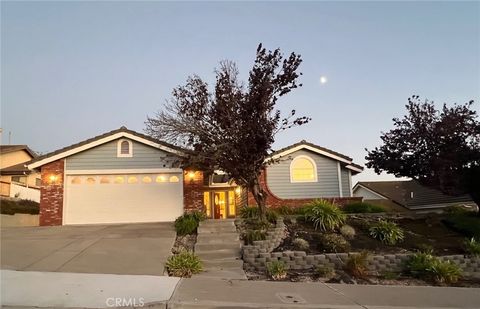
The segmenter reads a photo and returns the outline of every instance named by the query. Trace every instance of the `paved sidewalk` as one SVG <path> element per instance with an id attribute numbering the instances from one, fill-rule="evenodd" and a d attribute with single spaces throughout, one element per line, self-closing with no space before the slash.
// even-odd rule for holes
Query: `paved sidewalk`
<path id="1" fill-rule="evenodd" d="M 257 281 L 227 280 L 198 277 L 182 281 L 167 308 L 320 308 L 377 309 L 436 308 L 480 308 L 480 289 L 476 288 L 419 287 L 403 286 L 377 286 L 313 283 L 300 283 Z"/>
<path id="2" fill-rule="evenodd" d="M 172 277 L 160 276 L 132 275 L 90 274 L 47 272 L 30 272 L 6 270 L 1 270 L 1 307 L 39 307 L 62 308 L 97 308 L 134 306 L 139 307 L 146 303 L 155 304 L 157 308 L 165 308 L 167 302 L 171 297 L 180 279 Z"/>

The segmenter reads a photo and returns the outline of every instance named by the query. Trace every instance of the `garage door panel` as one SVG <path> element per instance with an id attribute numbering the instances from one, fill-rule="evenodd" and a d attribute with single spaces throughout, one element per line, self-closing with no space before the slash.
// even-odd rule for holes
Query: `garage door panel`
<path id="1" fill-rule="evenodd" d="M 124 183 L 115 183 L 114 180 L 120 175 L 93 175 L 69 176 L 67 180 L 65 214 L 65 224 L 113 223 L 142 222 L 153 222 L 172 221 L 183 213 L 183 183 L 181 179 L 182 174 L 172 174 L 162 175 L 161 182 L 156 182 L 157 174 L 146 174 L 133 175 L 123 175 Z M 136 177 L 137 183 L 128 183 L 128 177 Z M 179 182 L 169 182 L 170 176 L 176 176 Z M 151 178 L 153 182 L 145 182 L 141 180 L 145 177 Z"/>

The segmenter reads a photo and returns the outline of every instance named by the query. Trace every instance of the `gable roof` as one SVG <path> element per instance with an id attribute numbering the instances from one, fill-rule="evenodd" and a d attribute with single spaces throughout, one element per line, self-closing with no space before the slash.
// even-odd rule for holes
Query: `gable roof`
<path id="1" fill-rule="evenodd" d="M 54 151 L 38 157 L 29 162 L 27 166 L 30 169 L 34 169 L 51 162 L 70 156 L 74 154 L 97 146 L 123 137 L 151 146 L 176 155 L 183 156 L 187 150 L 177 146 L 161 141 L 151 137 L 126 128 L 123 126 L 120 128 L 80 142 Z"/>
<path id="2" fill-rule="evenodd" d="M 18 151 L 24 150 L 26 152 L 33 158 L 37 157 L 38 155 L 26 145 L 0 145 L 0 154 L 4 154 L 13 152 Z"/>
<path id="3" fill-rule="evenodd" d="M 0 169 L 0 175 L 21 175 L 30 174 L 31 172 L 32 171 L 28 169 L 26 165 L 29 161 L 22 163 Z"/>
<path id="4" fill-rule="evenodd" d="M 315 153 L 323 155 L 346 164 L 345 168 L 352 170 L 355 174 L 363 171 L 363 167 L 357 164 L 353 163 L 353 159 L 345 155 L 324 147 L 303 140 L 299 142 L 283 148 L 278 150 L 271 153 L 269 159 L 277 159 L 284 156 L 288 155 L 299 150 L 304 149 L 311 151 Z"/>
<path id="5" fill-rule="evenodd" d="M 365 182 L 359 182 L 354 186 L 353 190 L 359 187 L 365 188 L 391 200 L 398 204 L 410 209 L 416 209 L 448 206 L 454 204 L 473 203 L 472 199 L 467 193 L 466 195 L 454 196 L 447 195 L 439 190 L 427 187 L 414 180 L 410 180 L 408 181 L 387 181 Z"/>

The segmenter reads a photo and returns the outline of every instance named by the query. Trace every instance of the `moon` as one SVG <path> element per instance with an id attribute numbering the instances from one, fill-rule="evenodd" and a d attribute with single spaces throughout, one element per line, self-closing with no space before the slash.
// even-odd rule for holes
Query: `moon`
<path id="1" fill-rule="evenodd" d="M 328 80 L 326 76 L 321 76 L 320 79 L 320 84 L 324 84 L 327 83 Z"/>

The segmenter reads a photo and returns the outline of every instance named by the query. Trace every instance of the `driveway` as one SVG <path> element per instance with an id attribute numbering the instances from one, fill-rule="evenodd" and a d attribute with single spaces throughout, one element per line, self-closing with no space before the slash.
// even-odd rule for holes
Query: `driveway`
<path id="1" fill-rule="evenodd" d="M 142 224 L 102 225 L 39 227 L 25 227 L 1 228 L 1 269 L 7 269 L 33 271 L 48 271 L 86 273 L 125 274 L 140 275 L 163 275 L 165 262 L 170 253 L 175 240 L 175 232 L 172 223 L 150 223 Z"/>

